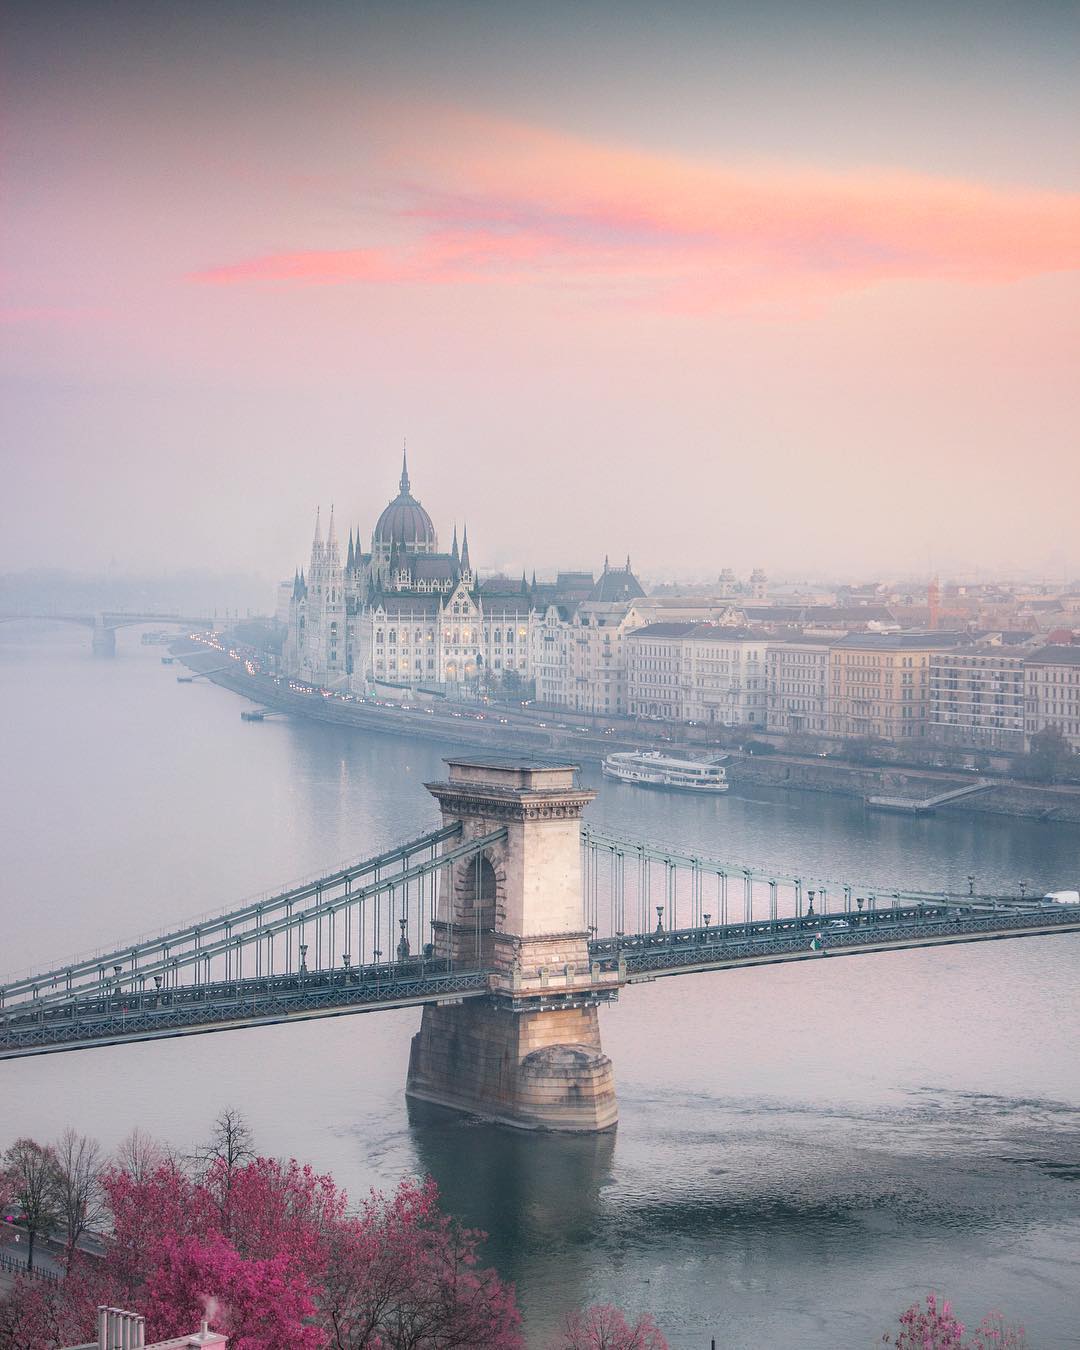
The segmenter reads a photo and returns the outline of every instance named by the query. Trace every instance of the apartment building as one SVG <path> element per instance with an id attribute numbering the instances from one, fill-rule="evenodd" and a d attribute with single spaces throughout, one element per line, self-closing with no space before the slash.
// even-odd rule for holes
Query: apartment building
<path id="1" fill-rule="evenodd" d="M 1031 653 L 1024 663 L 1025 687 L 1025 730 L 1028 737 L 1050 726 L 1058 727 L 1074 751 L 1080 751 L 1080 646 L 1048 646 Z"/>
<path id="2" fill-rule="evenodd" d="M 1025 744 L 1025 654 L 1014 649 L 991 646 L 978 646 L 970 648 L 930 653 L 929 704 L 927 714 L 927 736 L 947 745 L 1013 753 L 1023 752 Z"/>
<path id="3" fill-rule="evenodd" d="M 830 734 L 845 737 L 877 737 L 901 742 L 925 737 L 930 711 L 930 657 L 963 643 L 962 634 L 938 632 L 930 633 L 858 634 L 837 640 L 830 648 Z"/>
<path id="4" fill-rule="evenodd" d="M 756 726 L 765 729 L 767 708 L 766 643 L 764 635 L 718 625 L 653 623 L 630 632 L 624 640 L 627 664 L 627 699 L 631 715 L 677 721 Z"/>
<path id="5" fill-rule="evenodd" d="M 627 697 L 626 660 L 623 644 L 627 634 L 643 624 L 632 602 L 597 601 L 585 601 L 573 606 L 551 606 L 536 631 L 533 666 L 535 671 L 537 701 L 543 704 L 596 715 L 625 715 L 628 709 Z"/>
<path id="6" fill-rule="evenodd" d="M 827 735 L 829 731 L 830 665 L 831 640 L 819 636 L 795 634 L 778 640 L 769 640 L 766 645 L 767 730 L 781 734 L 814 734 Z"/>

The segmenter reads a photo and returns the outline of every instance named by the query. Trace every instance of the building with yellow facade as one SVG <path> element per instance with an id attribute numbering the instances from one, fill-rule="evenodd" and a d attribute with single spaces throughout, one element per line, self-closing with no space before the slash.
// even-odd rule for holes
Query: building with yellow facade
<path id="1" fill-rule="evenodd" d="M 836 736 L 882 738 L 900 742 L 921 739 L 926 735 L 930 710 L 931 688 L 931 655 L 964 642 L 961 634 L 933 632 L 923 633 L 854 634 L 834 642 L 829 649 L 830 679 L 830 733 Z"/>

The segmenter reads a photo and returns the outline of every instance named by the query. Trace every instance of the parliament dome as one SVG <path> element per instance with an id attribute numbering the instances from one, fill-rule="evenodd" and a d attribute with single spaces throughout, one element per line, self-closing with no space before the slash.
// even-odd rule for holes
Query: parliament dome
<path id="1" fill-rule="evenodd" d="M 408 552 L 433 552 L 436 548 L 436 533 L 432 520 L 421 504 L 412 497 L 404 454 L 399 495 L 388 504 L 381 514 L 376 524 L 373 536 L 373 550 L 388 553 L 393 544 Z"/>

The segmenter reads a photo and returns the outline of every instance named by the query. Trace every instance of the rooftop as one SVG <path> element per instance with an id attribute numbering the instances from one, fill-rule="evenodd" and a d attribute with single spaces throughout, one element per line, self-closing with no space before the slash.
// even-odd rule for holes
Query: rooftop
<path id="1" fill-rule="evenodd" d="M 1067 646 L 1047 646 L 1033 652 L 1027 657 L 1028 664 L 1049 664 L 1073 666 L 1080 666 L 1080 646 L 1075 645 Z"/>

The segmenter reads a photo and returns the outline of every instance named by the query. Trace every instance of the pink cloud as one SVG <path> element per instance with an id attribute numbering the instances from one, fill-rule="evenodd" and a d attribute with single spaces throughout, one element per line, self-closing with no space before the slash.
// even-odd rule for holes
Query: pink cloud
<path id="1" fill-rule="evenodd" d="M 204 269 L 194 279 L 206 283 L 571 285 L 599 298 L 663 307 L 713 309 L 764 301 L 800 304 L 893 280 L 1004 282 L 1080 267 L 1080 194 L 1043 192 L 899 172 L 836 172 L 783 166 L 737 167 L 592 143 L 518 125 L 445 117 L 438 143 L 423 135 L 405 136 L 388 158 L 387 177 L 410 184 L 400 205 L 383 221 L 380 240 L 357 247 L 299 248 Z"/>

